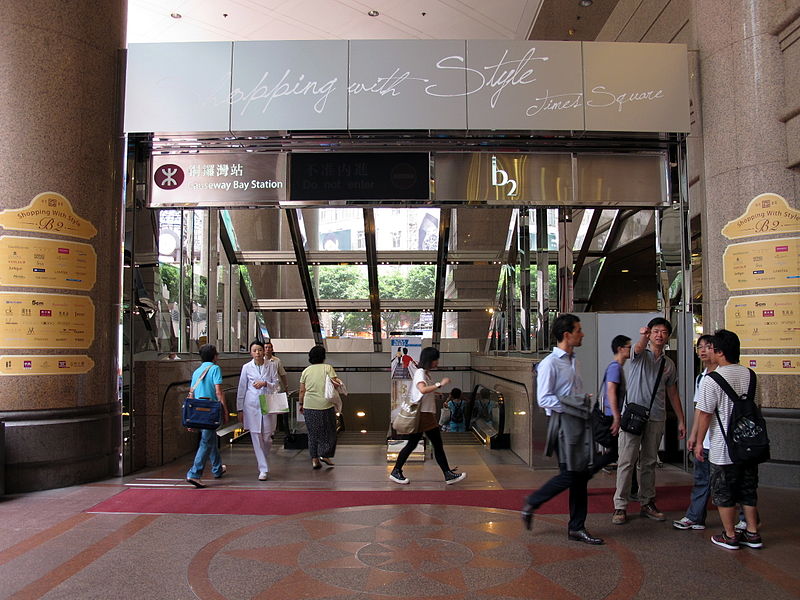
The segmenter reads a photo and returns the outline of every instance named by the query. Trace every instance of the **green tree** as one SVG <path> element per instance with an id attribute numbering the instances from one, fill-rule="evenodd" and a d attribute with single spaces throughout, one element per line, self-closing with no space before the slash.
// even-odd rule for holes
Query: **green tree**
<path id="1" fill-rule="evenodd" d="M 435 280 L 436 268 L 432 265 L 419 265 L 411 268 L 408 273 L 406 280 L 405 293 L 404 297 L 414 299 L 433 299 L 435 291 Z"/>
<path id="2" fill-rule="evenodd" d="M 367 278 L 362 268 L 354 266 L 320 266 L 311 268 L 312 279 L 316 276 L 316 286 L 319 299 L 363 299 L 369 296 Z M 362 312 L 332 312 L 331 317 L 331 326 L 328 335 L 338 337 L 351 333 L 370 331 L 371 325 L 370 314 Z"/>

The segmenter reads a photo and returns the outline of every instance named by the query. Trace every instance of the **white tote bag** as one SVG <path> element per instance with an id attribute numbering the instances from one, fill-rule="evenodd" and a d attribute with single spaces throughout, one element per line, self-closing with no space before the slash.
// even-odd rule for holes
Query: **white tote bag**
<path id="1" fill-rule="evenodd" d="M 333 404 L 337 413 L 341 415 L 342 409 L 342 402 L 340 394 L 333 382 L 330 374 L 326 372 L 325 395 L 325 400 Z"/>

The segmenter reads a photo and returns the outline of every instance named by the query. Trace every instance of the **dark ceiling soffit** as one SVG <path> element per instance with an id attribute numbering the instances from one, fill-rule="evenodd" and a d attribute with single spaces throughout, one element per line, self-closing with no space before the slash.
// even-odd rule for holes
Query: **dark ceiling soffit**
<path id="1" fill-rule="evenodd" d="M 377 266 L 377 250 L 375 232 L 376 230 L 373 209 L 369 208 L 363 208 L 363 215 L 369 291 L 370 306 L 373 335 L 373 346 L 375 352 L 382 352 L 381 322 L 379 290 Z"/>
<path id="2" fill-rule="evenodd" d="M 286 213 L 288 224 L 296 259 L 300 279 L 305 299 L 311 327 L 314 340 L 316 345 L 322 345 L 323 341 L 319 317 L 312 283 L 307 261 L 303 245 L 303 237 L 300 230 L 298 211 L 293 209 L 287 209 Z"/>
<path id="3" fill-rule="evenodd" d="M 440 212 L 439 235 L 435 281 L 434 306 L 432 340 L 432 346 L 438 349 L 441 339 L 441 331 L 444 308 L 444 297 L 447 269 L 447 258 L 449 243 L 452 209 L 448 208 L 443 208 Z"/>

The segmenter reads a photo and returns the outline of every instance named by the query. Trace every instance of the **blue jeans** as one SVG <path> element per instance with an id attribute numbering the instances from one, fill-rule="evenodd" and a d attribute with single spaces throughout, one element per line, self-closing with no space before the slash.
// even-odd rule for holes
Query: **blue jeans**
<path id="1" fill-rule="evenodd" d="M 703 453 L 704 461 L 702 462 L 695 460 L 693 471 L 694 477 L 693 486 L 691 490 L 691 497 L 690 504 L 686 512 L 686 518 L 696 523 L 705 524 L 708 500 L 711 492 L 710 481 L 710 472 L 709 451 L 704 448 Z"/>
<path id="2" fill-rule="evenodd" d="M 198 479 L 202 477 L 205 462 L 210 459 L 212 467 L 212 473 L 216 476 L 222 475 L 222 459 L 217 444 L 217 436 L 215 430 L 205 429 L 201 431 L 201 437 L 192 468 L 187 473 L 187 478 Z"/>
<path id="3" fill-rule="evenodd" d="M 450 421 L 447 428 L 447 431 L 452 432 L 466 432 L 466 427 L 464 422 L 457 423 L 453 421 Z"/>

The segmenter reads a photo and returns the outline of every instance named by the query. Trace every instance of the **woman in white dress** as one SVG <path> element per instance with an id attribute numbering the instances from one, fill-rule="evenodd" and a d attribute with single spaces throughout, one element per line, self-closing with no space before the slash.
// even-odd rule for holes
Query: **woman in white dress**
<path id="1" fill-rule="evenodd" d="M 279 387 L 278 373 L 274 363 L 265 360 L 265 349 L 263 343 L 259 341 L 253 341 L 250 346 L 250 354 L 254 358 L 242 367 L 237 394 L 237 409 L 239 420 L 243 422 L 244 429 L 249 430 L 257 461 L 259 473 L 258 480 L 267 481 L 269 472 L 268 457 L 272 444 L 272 436 L 276 427 L 277 414 L 263 414 L 260 396 L 276 392 Z M 263 404 L 266 406 L 266 397 Z"/>

